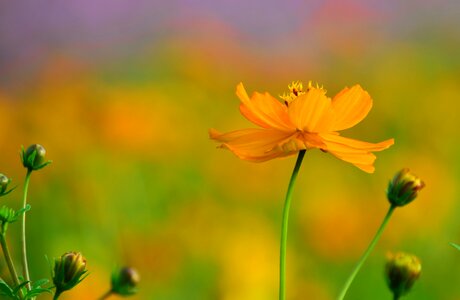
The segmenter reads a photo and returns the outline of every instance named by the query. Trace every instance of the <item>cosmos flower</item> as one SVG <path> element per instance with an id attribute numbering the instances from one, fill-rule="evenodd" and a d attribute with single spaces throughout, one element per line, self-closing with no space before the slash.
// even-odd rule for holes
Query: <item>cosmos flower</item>
<path id="1" fill-rule="evenodd" d="M 373 173 L 375 169 L 373 165 L 376 158 L 372 152 L 381 151 L 394 144 L 394 139 L 389 139 L 379 143 L 370 143 L 340 136 L 339 131 L 353 127 L 365 118 L 372 106 L 372 100 L 369 94 L 358 85 L 344 89 L 331 99 L 326 96 L 326 91 L 317 85 L 313 86 L 310 81 L 305 90 L 300 82 L 293 82 L 289 87 L 289 94 L 281 96 L 282 101 L 275 98 L 268 93 L 254 93 L 250 98 L 241 83 L 237 85 L 236 93 L 240 100 L 240 112 L 250 121 L 261 128 L 236 130 L 226 133 L 220 133 L 214 129 L 210 129 L 209 133 L 211 138 L 221 143 L 221 147 L 228 149 L 241 159 L 256 162 L 261 162 L 277 158 L 293 155 L 302 150 L 317 149 L 327 152 L 342 160 L 350 163 L 368 173 Z"/>

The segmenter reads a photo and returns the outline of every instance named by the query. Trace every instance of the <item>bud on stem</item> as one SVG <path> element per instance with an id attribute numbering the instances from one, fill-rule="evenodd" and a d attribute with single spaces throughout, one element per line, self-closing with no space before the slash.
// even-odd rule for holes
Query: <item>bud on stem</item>
<path id="1" fill-rule="evenodd" d="M 77 285 L 85 278 L 86 278 L 85 274 L 87 273 L 86 266 L 86 261 L 82 254 L 78 252 L 67 252 L 60 257 L 55 259 L 54 267 L 53 271 L 53 282 L 56 288 L 55 294 L 59 295 L 63 292 L 69 290 L 73 288 Z"/>
<path id="2" fill-rule="evenodd" d="M 398 299 L 402 296 L 408 293 L 415 282 L 420 276 L 421 272 L 421 264 L 419 260 L 416 256 L 409 254 L 399 252 L 395 254 L 389 253 L 387 256 L 387 261 L 385 269 L 386 280 L 389 288 L 394 294 L 394 299 Z"/>
<path id="3" fill-rule="evenodd" d="M 140 277 L 138 273 L 134 268 L 128 267 L 124 267 L 118 270 L 117 270 L 112 273 L 111 288 L 111 292 L 123 296 L 129 296 L 135 294 L 137 291 L 137 285 L 140 281 Z"/>
<path id="4" fill-rule="evenodd" d="M 6 175 L 0 173 L 0 197 L 9 194 L 15 188 L 8 190 L 8 185 L 9 185 L 11 181 L 10 177 L 9 179 Z"/>
<path id="5" fill-rule="evenodd" d="M 52 162 L 50 161 L 46 161 L 45 159 L 46 151 L 44 147 L 42 145 L 38 144 L 33 144 L 27 148 L 24 152 L 24 148 L 22 148 L 21 155 L 21 159 L 24 167 L 28 169 L 30 171 L 35 171 L 40 169 L 46 166 Z"/>
<path id="6" fill-rule="evenodd" d="M 395 206 L 404 206 L 408 204 L 414 200 L 418 195 L 418 193 L 425 185 L 423 181 L 411 172 L 408 168 L 404 168 L 396 174 L 390 182 L 387 189 L 387 197 L 390 203 Z"/>

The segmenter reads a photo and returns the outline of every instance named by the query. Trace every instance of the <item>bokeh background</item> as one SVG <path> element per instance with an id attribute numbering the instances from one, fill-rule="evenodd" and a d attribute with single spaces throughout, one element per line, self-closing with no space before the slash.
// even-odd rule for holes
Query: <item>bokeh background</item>
<path id="1" fill-rule="evenodd" d="M 348 274 L 376 230 L 388 207 L 384 194 L 388 180 L 402 167 L 409 167 L 427 182 L 417 201 L 397 211 L 377 247 L 352 286 L 347 299 L 391 299 L 382 275 L 386 252 L 403 250 L 418 255 L 423 263 L 423 275 L 407 299 L 460 299 L 460 253 L 447 244 L 460 241 L 460 209 L 458 183 L 460 176 L 459 108 L 460 82 L 460 2 L 453 0 L 398 1 L 332 0 L 327 1 L 201 0 L 148 1 L 39 0 L 39 1 L 0 1 L 0 171 L 13 178 L 18 190 L 0 201 L 19 208 L 25 171 L 19 163 L 19 147 L 41 142 L 54 164 L 33 174 L 29 198 L 32 208 L 27 221 L 32 278 L 48 277 L 49 268 L 45 256 L 56 257 L 69 250 L 83 251 L 91 274 L 78 288 L 64 295 L 61 299 L 94 299 L 109 288 L 108 275 L 117 264 L 136 267 L 143 276 L 139 294 L 132 299 L 187 300 L 268 300 L 277 298 L 279 235 L 284 195 L 295 157 L 256 164 L 241 161 L 209 140 L 207 132 L 210 127 L 224 131 L 253 126 L 240 115 L 234 86 L 242 80 L 248 91 L 267 91 L 274 95 L 282 94 L 291 80 L 313 80 L 323 84 L 331 96 L 344 87 L 359 83 L 374 97 L 374 107 L 366 120 L 343 135 L 373 142 L 395 137 L 395 146 L 379 154 L 373 176 L 319 151 L 308 151 L 295 191 L 291 213 L 288 255 L 288 299 L 334 299 Z M 18 261 L 18 223 L 9 232 L 10 245 Z M 5 263 L 0 263 L 1 272 L 7 279 Z"/>

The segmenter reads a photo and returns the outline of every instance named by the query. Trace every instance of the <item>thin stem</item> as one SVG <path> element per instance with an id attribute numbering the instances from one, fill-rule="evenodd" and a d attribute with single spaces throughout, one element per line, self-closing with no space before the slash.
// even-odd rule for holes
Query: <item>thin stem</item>
<path id="1" fill-rule="evenodd" d="M 393 299 L 394 300 L 399 300 L 399 298 L 400 298 L 398 294 L 395 293 Z"/>
<path id="2" fill-rule="evenodd" d="M 29 274 L 27 257 L 26 238 L 26 213 L 25 211 L 22 215 L 21 233 L 22 255 L 22 263 L 24 280 L 26 281 L 30 281 L 30 277 Z M 32 171 L 31 169 L 28 169 L 25 179 L 24 185 L 23 202 L 23 206 L 22 204 L 23 209 L 25 209 L 27 204 L 27 200 L 28 188 Z M 31 286 L 29 282 L 26 286 L 29 291 L 31 287 Z"/>
<path id="3" fill-rule="evenodd" d="M 53 300 L 57 300 L 62 293 L 61 291 L 56 290 L 54 296 L 53 295 Z"/>
<path id="4" fill-rule="evenodd" d="M 384 230 L 396 206 L 391 205 L 373 239 L 364 253 L 353 270 L 342 289 L 340 294 L 337 300 L 343 300 L 351 284 L 361 268 L 367 258 L 372 251 L 378 241 Z"/>
<path id="5" fill-rule="evenodd" d="M 108 291 L 97 300 L 102 300 L 106 299 L 112 295 L 113 293 L 112 289 Z"/>
<path id="6" fill-rule="evenodd" d="M 280 254 L 280 270 L 279 293 L 279 300 L 286 300 L 286 255 L 287 243 L 288 225 L 289 213 L 292 195 L 292 191 L 306 150 L 301 150 L 298 155 L 296 163 L 292 174 L 289 183 L 284 205 L 282 223 L 281 237 Z"/>
<path id="7" fill-rule="evenodd" d="M 9 270 L 13 281 L 15 286 L 19 286 L 20 284 L 17 273 L 12 260 L 6 241 L 4 234 L 0 234 L 0 242 Z M 21 299 L 22 297 L 22 292 L 21 294 Z"/>

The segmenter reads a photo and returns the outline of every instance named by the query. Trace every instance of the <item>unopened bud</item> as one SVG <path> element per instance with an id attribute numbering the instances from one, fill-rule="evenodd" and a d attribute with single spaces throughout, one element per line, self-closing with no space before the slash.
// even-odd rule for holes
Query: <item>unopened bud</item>
<path id="1" fill-rule="evenodd" d="M 119 295 L 124 296 L 134 295 L 137 291 L 137 285 L 140 281 L 140 277 L 137 271 L 133 268 L 128 267 L 124 267 L 113 272 L 112 275 L 112 292 Z"/>
<path id="2" fill-rule="evenodd" d="M 78 252 L 67 252 L 60 257 L 55 259 L 53 279 L 53 282 L 56 287 L 56 292 L 60 294 L 63 292 L 71 289 L 81 282 L 86 276 L 83 276 L 87 273 L 86 266 L 86 261 L 82 254 Z"/>
<path id="3" fill-rule="evenodd" d="M 8 177 L 3 174 L 0 173 L 0 197 L 6 195 L 12 191 L 12 189 L 8 190 L 8 186 L 12 180 L 8 178 Z"/>
<path id="4" fill-rule="evenodd" d="M 423 181 L 411 172 L 408 168 L 404 168 L 396 174 L 389 184 L 387 191 L 387 197 L 389 201 L 392 205 L 399 206 L 403 206 L 413 201 L 417 197 L 418 193 L 425 185 Z"/>
<path id="5" fill-rule="evenodd" d="M 32 171 L 38 170 L 42 168 L 51 163 L 51 161 L 46 161 L 45 159 L 46 151 L 44 147 L 42 145 L 38 144 L 33 144 L 27 148 L 27 150 L 22 149 L 21 156 L 23 166 L 29 170 L 34 170 Z"/>
<path id="6" fill-rule="evenodd" d="M 395 254 L 389 253 L 387 256 L 387 261 L 385 269 L 386 280 L 389 288 L 393 293 L 396 299 L 405 294 L 408 293 L 415 282 L 420 276 L 421 272 L 421 264 L 419 260 L 416 256 L 400 252 Z"/>
<path id="7" fill-rule="evenodd" d="M 5 235 L 7 229 L 9 224 L 14 222 L 17 221 L 18 217 L 22 214 L 30 210 L 30 205 L 27 204 L 26 207 L 16 211 L 6 206 L 5 205 L 0 208 L 0 233 L 1 235 Z"/>

